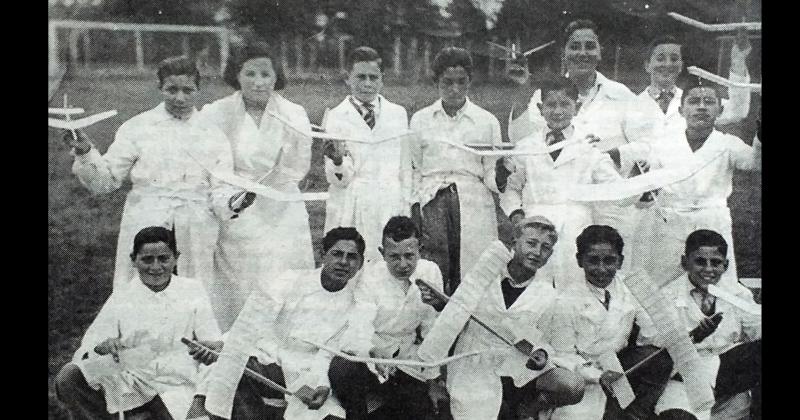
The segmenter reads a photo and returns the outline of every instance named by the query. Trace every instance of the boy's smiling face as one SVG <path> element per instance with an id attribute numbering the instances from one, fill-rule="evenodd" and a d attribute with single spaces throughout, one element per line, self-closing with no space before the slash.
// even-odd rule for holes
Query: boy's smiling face
<path id="1" fill-rule="evenodd" d="M 570 126 L 572 118 L 576 115 L 578 108 L 577 102 L 568 96 L 567 92 L 563 90 L 555 90 L 547 93 L 542 99 L 542 103 L 538 104 L 541 113 L 550 129 L 555 130 L 563 130 Z"/>
<path id="2" fill-rule="evenodd" d="M 727 270 L 729 262 L 725 255 L 722 254 L 716 246 L 702 246 L 686 255 L 682 256 L 682 267 L 687 271 L 690 282 L 695 286 L 705 290 L 709 284 L 717 284 L 723 273 Z"/>
<path id="3" fill-rule="evenodd" d="M 590 245 L 588 250 L 583 254 L 577 254 L 578 264 L 584 271 L 586 280 L 590 283 L 597 287 L 604 288 L 608 286 L 614 278 L 617 272 L 621 268 L 624 258 L 611 243 L 600 242 Z"/>

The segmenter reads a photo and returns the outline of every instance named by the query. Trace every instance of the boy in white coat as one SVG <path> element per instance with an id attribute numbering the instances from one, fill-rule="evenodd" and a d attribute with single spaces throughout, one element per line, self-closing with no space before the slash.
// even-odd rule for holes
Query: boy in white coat
<path id="1" fill-rule="evenodd" d="M 354 227 L 363 234 L 366 244 L 365 261 L 381 260 L 377 250 L 381 242 L 380 233 L 385 222 L 391 217 L 397 215 L 408 215 L 410 206 L 411 180 L 411 163 L 408 146 L 408 137 L 399 137 L 389 141 L 372 144 L 350 143 L 331 141 L 325 144 L 325 172 L 330 196 L 327 202 L 325 226 L 326 231 L 338 226 Z M 324 123 L 326 130 L 333 133 L 378 141 L 398 135 L 408 130 L 408 118 L 406 110 L 402 106 L 392 103 L 380 94 L 382 87 L 382 59 L 374 49 L 362 46 L 352 51 L 347 60 L 349 71 L 346 81 L 351 93 L 338 105 L 329 112 Z"/>
<path id="2" fill-rule="evenodd" d="M 584 280 L 560 290 L 556 303 L 546 315 L 544 332 L 547 341 L 551 343 L 564 366 L 572 369 L 586 380 L 586 389 L 583 399 L 577 404 L 556 409 L 551 419 L 600 419 L 612 413 L 622 415 L 613 395 L 608 390 L 609 382 L 616 378 L 610 371 L 619 372 L 658 350 L 650 345 L 656 334 L 652 321 L 625 284 L 618 270 L 622 268 L 624 241 L 614 228 L 604 225 L 592 225 L 583 230 L 576 240 L 578 266 L 583 270 Z M 659 359 L 652 360 L 627 377 L 637 398 L 623 411 L 634 418 L 649 418 L 653 416 L 653 410 L 670 375 L 672 364 L 665 352 Z M 637 346 L 636 341 L 649 345 Z"/>
<path id="3" fill-rule="evenodd" d="M 696 348 L 704 363 L 704 372 L 708 380 L 708 385 L 714 388 L 715 402 L 710 414 L 711 419 L 749 418 L 751 411 L 760 415 L 761 367 L 761 317 L 709 293 L 708 286 L 714 284 L 749 305 L 755 305 L 752 293 L 739 283 L 725 283 L 721 281 L 722 275 L 729 267 L 727 242 L 719 233 L 708 230 L 697 230 L 686 238 L 685 253 L 680 259 L 686 274 L 667 287 L 668 295 L 675 303 L 678 314 L 687 331 L 697 328 L 694 338 Z M 683 382 L 674 379 L 669 382 L 656 410 L 679 409 L 690 411 Z M 692 413 L 700 419 L 708 418 L 709 413 Z M 721 314 L 721 321 L 712 318 L 716 314 Z"/>
<path id="4" fill-rule="evenodd" d="M 658 37 L 652 41 L 648 48 L 644 63 L 645 70 L 650 75 L 650 84 L 630 103 L 623 122 L 624 135 L 628 141 L 650 142 L 662 138 L 664 131 L 675 125 L 685 125 L 685 121 L 681 116 L 679 110 L 683 90 L 675 85 L 684 65 L 682 47 L 675 37 L 667 35 Z M 716 122 L 716 127 L 739 122 L 748 116 L 751 91 L 746 88 L 729 88 L 730 99 L 722 101 L 723 110 Z M 749 84 L 750 79 L 746 63 L 746 59 L 751 50 L 746 31 L 740 31 L 731 50 L 730 81 Z M 623 174 L 631 168 L 622 168 Z"/>
<path id="5" fill-rule="evenodd" d="M 365 267 L 361 280 L 355 291 L 355 298 L 364 304 L 373 306 L 376 314 L 373 323 L 375 334 L 372 338 L 371 356 L 381 358 L 415 359 L 420 339 L 424 339 L 446 302 L 425 288 L 417 285 L 415 280 L 420 279 L 436 288 L 439 293 L 443 293 L 443 282 L 438 266 L 433 262 L 420 258 L 420 233 L 411 219 L 405 216 L 395 216 L 388 221 L 383 231 L 383 243 L 380 249 L 383 259 Z M 332 391 L 345 409 L 348 420 L 367 419 L 367 394 L 377 394 L 383 398 L 383 406 L 371 415 L 389 419 L 423 419 L 432 408 L 427 395 L 443 395 L 444 390 L 434 378 L 429 380 L 426 372 L 414 368 L 402 366 L 397 368 L 378 365 L 373 368 L 364 363 L 351 362 L 335 356 L 331 363 L 330 376 Z M 432 377 L 438 376 L 438 368 Z"/>
<path id="6" fill-rule="evenodd" d="M 494 160 L 464 151 L 440 141 L 441 139 L 462 144 L 472 143 L 495 144 L 502 142 L 500 124 L 494 115 L 470 101 L 468 95 L 472 79 L 473 61 L 468 51 L 455 47 L 446 47 L 435 56 L 432 68 L 440 99 L 412 115 L 410 126 L 415 135 L 412 145 L 412 161 L 414 176 L 413 216 L 422 233 L 423 257 L 438 264 L 445 280 L 445 292 L 451 295 L 461 281 L 462 275 L 470 270 L 480 254 L 497 236 L 496 208 L 492 192 L 496 192 L 494 177 Z"/>
<path id="7" fill-rule="evenodd" d="M 328 414 L 343 414 L 343 410 L 332 396 L 328 372 L 332 355 L 310 343 L 323 344 L 343 351 L 366 356 L 371 346 L 373 310 L 357 303 L 353 295 L 363 263 L 364 242 L 357 230 L 350 228 L 333 228 L 323 239 L 323 263 L 321 268 L 306 270 L 287 270 L 275 281 L 267 281 L 265 289 L 252 294 L 227 336 L 221 353 L 208 374 L 200 384 L 193 409 L 212 418 L 243 419 L 258 419 L 269 418 L 268 410 L 261 397 L 284 398 L 281 393 L 259 384 L 242 373 L 246 365 L 293 392 L 294 396 L 286 396 L 287 409 L 283 416 L 286 420 L 321 420 Z"/>
<path id="8" fill-rule="evenodd" d="M 576 250 L 574 240 L 583 229 L 593 223 L 593 215 L 590 203 L 574 202 L 567 198 L 572 185 L 615 182 L 621 178 L 608 155 L 593 147 L 586 138 L 588 133 L 582 132 L 571 123 L 579 108 L 577 87 L 568 79 L 559 77 L 543 83 L 541 89 L 542 102 L 537 105 L 546 122 L 546 127 L 539 128 L 532 134 L 517 142 L 518 150 L 539 151 L 536 155 L 497 159 L 495 182 L 500 193 L 501 206 L 508 216 L 520 209 L 526 214 L 540 214 L 553 221 L 560 238 L 566 239 L 555 245 L 548 269 L 554 271 L 554 277 L 564 285 L 580 281 L 582 274 L 574 261 Z M 548 147 L 560 144 L 564 147 L 551 153 L 544 152 Z"/>
<path id="9" fill-rule="evenodd" d="M 619 149 L 623 161 L 640 159 L 648 162 L 651 168 L 687 168 L 692 174 L 689 178 L 663 188 L 658 195 L 656 204 L 645 211 L 636 233 L 632 251 L 632 268 L 643 268 L 659 285 L 672 281 L 665 274 L 677 271 L 685 236 L 698 229 L 710 229 L 721 233 L 729 244 L 733 244 L 731 214 L 726 201 L 732 191 L 733 174 L 735 170 L 761 171 L 761 141 L 756 137 L 751 147 L 737 137 L 717 131 L 713 126 L 722 109 L 719 97 L 714 86 L 695 81 L 683 91 L 680 111 L 686 122 L 686 130 L 672 130 L 664 138 L 650 144 L 632 143 Z M 735 261 L 731 255 L 732 268 L 722 277 L 725 283 L 737 283 Z"/>
<path id="10" fill-rule="evenodd" d="M 139 273 L 131 281 L 116 288 L 86 332 L 72 362 L 64 366 L 56 377 L 56 393 L 74 419 L 110 418 L 110 413 L 123 413 L 127 416 L 146 413 L 158 420 L 184 419 L 186 415 L 200 374 L 200 366 L 188 353 L 180 338 L 193 336 L 203 340 L 219 340 L 220 331 L 214 318 L 209 298 L 202 284 L 194 279 L 172 275 L 179 256 L 172 233 L 164 227 L 147 227 L 138 232 L 133 239 L 133 251 L 129 257 Z"/>
<path id="11" fill-rule="evenodd" d="M 514 227 L 513 243 L 511 251 L 500 241 L 495 241 L 485 250 L 437 319 L 417 352 L 422 359 L 431 361 L 444 358 L 455 340 L 455 354 L 481 350 L 481 355 L 457 360 L 447 365 L 446 378 L 452 416 L 457 420 L 501 418 L 508 419 L 520 416 L 535 416 L 541 411 L 547 411 L 555 407 L 578 403 L 583 396 L 584 380 L 577 374 L 548 362 L 543 369 L 527 368 L 526 358 L 473 320 L 473 316 L 492 328 L 508 342 L 547 349 L 551 347 L 542 339 L 540 330 L 546 328 L 544 315 L 555 301 L 556 293 L 551 281 L 539 279 L 538 272 L 547 262 L 558 238 L 553 224 L 544 217 L 534 216 L 518 222 Z M 526 376 L 527 380 L 521 383 L 516 379 Z"/>

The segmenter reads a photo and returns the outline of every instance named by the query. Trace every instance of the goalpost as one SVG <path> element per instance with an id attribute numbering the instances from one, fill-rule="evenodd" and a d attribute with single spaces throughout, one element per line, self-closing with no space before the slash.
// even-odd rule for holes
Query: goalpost
<path id="1" fill-rule="evenodd" d="M 59 38 L 59 29 L 70 29 L 67 48 L 72 62 L 77 64 L 79 55 L 78 46 L 78 37 L 83 34 L 83 45 L 84 53 L 89 50 L 90 42 L 88 32 L 94 30 L 131 33 L 135 44 L 135 58 L 136 68 L 141 71 L 145 70 L 145 47 L 142 40 L 142 33 L 180 33 L 188 35 L 197 34 L 210 34 L 216 37 L 219 49 L 219 73 L 223 74 L 229 53 L 229 32 L 227 28 L 219 26 L 180 25 L 103 22 L 69 20 L 49 20 L 48 25 L 49 37 L 49 76 L 57 75 L 62 69 L 62 63 L 60 59 L 61 48 Z M 188 38 L 184 35 L 182 44 L 183 54 L 189 55 L 189 47 Z M 84 56 L 84 65 L 88 64 Z"/>

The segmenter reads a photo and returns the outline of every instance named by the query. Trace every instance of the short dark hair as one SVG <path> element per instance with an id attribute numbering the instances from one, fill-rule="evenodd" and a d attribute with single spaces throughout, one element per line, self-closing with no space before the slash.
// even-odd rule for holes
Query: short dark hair
<path id="1" fill-rule="evenodd" d="M 358 62 L 376 62 L 381 72 L 383 72 L 383 67 L 382 58 L 376 50 L 367 46 L 361 46 L 356 48 L 349 53 L 347 57 L 346 63 L 348 71 L 352 71 L 354 64 Z"/>
<path id="2" fill-rule="evenodd" d="M 598 26 L 594 21 L 587 19 L 578 19 L 568 23 L 563 32 L 562 47 L 565 47 L 571 35 L 576 31 L 582 29 L 589 29 L 593 31 L 599 38 Z"/>
<path id="3" fill-rule="evenodd" d="M 133 242 L 133 248 L 131 256 L 133 260 L 145 244 L 163 242 L 173 251 L 174 255 L 178 255 L 175 237 L 172 231 L 160 226 L 152 226 L 141 229 L 135 236 Z"/>
<path id="4" fill-rule="evenodd" d="M 269 58 L 272 63 L 273 69 L 276 75 L 276 80 L 274 90 L 279 91 L 283 89 L 287 83 L 280 60 L 276 60 L 277 55 L 268 43 L 260 40 L 252 41 L 241 47 L 235 49 L 229 57 L 223 76 L 224 81 L 229 85 L 237 90 L 241 89 L 238 79 L 239 74 L 243 66 L 248 60 L 256 58 Z"/>
<path id="5" fill-rule="evenodd" d="M 338 241 L 345 240 L 351 240 L 355 242 L 359 253 L 363 258 L 365 248 L 365 243 L 361 234 L 353 227 L 336 227 L 326 233 L 323 239 L 323 254 L 326 254 Z"/>
<path id="6" fill-rule="evenodd" d="M 576 239 L 577 254 L 581 256 L 588 252 L 591 246 L 602 243 L 610 243 L 621 256 L 623 252 L 624 244 L 623 239 L 617 230 L 610 226 L 606 225 L 590 225 L 581 232 Z"/>
<path id="7" fill-rule="evenodd" d="M 577 102 L 579 95 L 578 90 L 574 82 L 567 78 L 562 76 L 553 76 L 542 81 L 540 86 L 541 94 L 541 100 L 544 101 L 548 95 L 554 92 L 560 92 L 562 91 L 566 93 L 568 97 Z"/>
<path id="8" fill-rule="evenodd" d="M 680 100 L 680 104 L 683 105 L 686 97 L 687 97 L 692 89 L 699 88 L 709 88 L 713 89 L 717 98 L 718 104 L 721 104 L 721 97 L 718 85 L 713 82 L 705 80 L 699 77 L 691 76 L 688 80 L 683 90 Z"/>
<path id="9" fill-rule="evenodd" d="M 669 34 L 665 35 L 660 35 L 656 37 L 647 45 L 643 61 L 646 63 L 649 61 L 656 47 L 660 45 L 669 44 L 675 44 L 680 46 L 682 51 L 683 44 L 677 40 L 675 36 Z"/>
<path id="10" fill-rule="evenodd" d="M 469 52 L 465 49 L 458 47 L 444 47 L 435 57 L 431 67 L 434 74 L 434 81 L 438 82 L 439 79 L 446 69 L 453 67 L 463 67 L 470 79 L 472 79 L 473 65 L 473 61 Z"/>
<path id="11" fill-rule="evenodd" d="M 385 226 L 382 233 L 382 242 L 386 237 L 390 238 L 394 241 L 400 241 L 414 237 L 415 238 L 420 239 L 420 233 L 418 228 L 411 218 L 404 216 L 392 216 Z"/>
<path id="12" fill-rule="evenodd" d="M 194 61 L 185 56 L 168 57 L 160 62 L 156 73 L 159 81 L 159 88 L 163 88 L 164 81 L 168 76 L 186 75 L 194 78 L 195 84 L 199 89 L 200 77 L 200 73 Z"/>
<path id="13" fill-rule="evenodd" d="M 686 256 L 702 247 L 716 247 L 723 256 L 727 256 L 728 245 L 725 239 L 717 232 L 705 229 L 701 229 L 695 231 L 688 235 L 685 246 L 685 254 Z"/>

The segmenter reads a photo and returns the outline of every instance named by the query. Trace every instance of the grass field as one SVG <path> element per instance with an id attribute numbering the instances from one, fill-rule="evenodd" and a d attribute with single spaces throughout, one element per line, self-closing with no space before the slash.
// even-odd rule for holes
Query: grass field
<path id="1" fill-rule="evenodd" d="M 111 292 L 116 240 L 123 205 L 129 185 L 109 195 L 95 197 L 90 195 L 71 173 L 72 158 L 55 130 L 50 129 L 48 139 L 49 211 L 48 282 L 49 348 L 48 363 L 49 419 L 67 419 L 66 414 L 56 403 L 53 386 L 53 378 L 60 368 L 68 362 L 79 345 L 83 333 Z M 89 113 L 117 109 L 119 116 L 86 129 L 101 151 L 105 151 L 118 127 L 127 119 L 156 105 L 160 100 L 155 81 L 149 77 L 82 77 L 64 79 L 50 106 L 59 106 L 64 91 L 70 95 L 70 104 L 84 108 Z M 761 178 L 759 174 L 742 173 L 736 175 L 733 194 L 729 202 L 733 212 L 736 255 L 740 277 L 761 277 Z M 343 83 L 307 82 L 303 84 L 291 84 L 283 93 L 287 98 L 304 106 L 312 122 L 319 123 L 325 108 L 334 106 L 347 94 Z M 386 86 L 384 96 L 406 107 L 410 114 L 437 99 L 435 89 L 426 83 L 410 86 Z M 473 87 L 471 100 L 494 113 L 502 123 L 507 112 L 504 102 L 512 87 L 506 86 L 485 85 Z M 321 169 L 321 157 L 316 147 L 311 171 L 304 182 L 307 190 L 323 190 L 327 188 Z M 231 89 L 215 78 L 204 83 L 201 93 L 203 105 L 231 93 Z M 324 208 L 308 206 L 315 244 L 320 237 L 324 218 Z M 739 133 L 745 140 L 753 137 L 752 117 Z M 757 102 L 750 109 L 758 110 Z"/>

